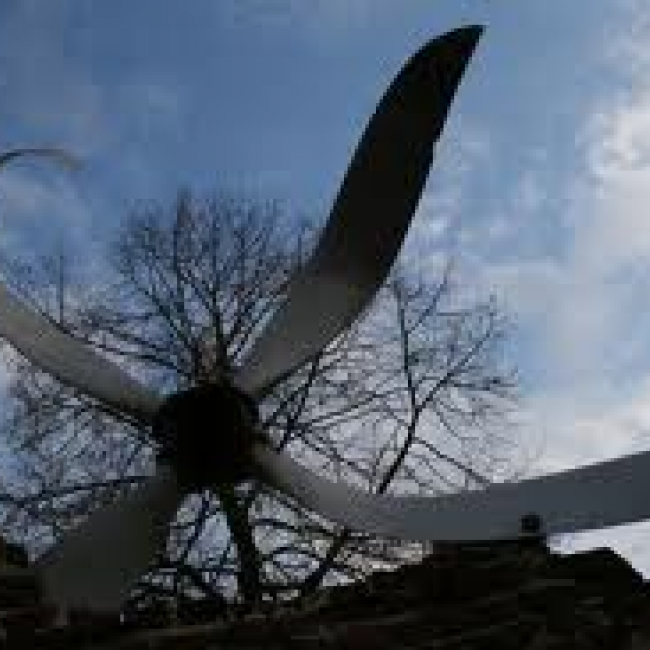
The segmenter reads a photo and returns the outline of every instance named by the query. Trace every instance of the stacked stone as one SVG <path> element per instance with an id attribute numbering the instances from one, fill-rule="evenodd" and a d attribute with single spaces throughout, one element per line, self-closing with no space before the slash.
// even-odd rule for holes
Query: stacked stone
<path id="1" fill-rule="evenodd" d="M 46 627 L 50 625 L 53 612 L 42 603 L 38 582 L 34 572 L 30 567 L 27 555 L 21 547 L 0 538 L 0 646 L 33 636 L 34 630 L 40 627 Z"/>
<path id="2" fill-rule="evenodd" d="M 626 562 L 607 548 L 571 555 L 562 555 L 551 553 L 542 539 L 521 542 L 439 546 L 423 562 L 391 572 L 377 572 L 362 583 L 326 590 L 307 603 L 301 611 L 253 626 L 242 623 L 219 634 L 220 648 L 319 648 L 477 650 L 596 650 L 639 650 L 650 647 L 650 591 L 641 576 Z M 267 642 L 278 637 L 277 646 Z"/>
<path id="3" fill-rule="evenodd" d="M 269 649 L 331 649 L 544 650 L 639 650 L 650 647 L 650 592 L 642 577 L 610 549 L 602 549 L 571 555 L 553 554 L 542 539 L 519 542 L 437 546 L 424 561 L 392 571 L 377 572 L 361 583 L 323 589 L 312 597 L 291 606 L 236 618 L 217 618 L 217 610 L 198 604 L 190 611 L 172 616 L 143 611 L 139 619 L 121 623 L 115 619 L 78 618 L 62 629 L 52 626 L 47 610 L 40 603 L 34 580 L 15 580 L 15 565 L 6 562 L 0 589 L 4 641 L 0 646 L 34 648 L 101 648 L 116 650 Z M 27 577 L 24 558 L 20 560 L 23 578 Z"/>

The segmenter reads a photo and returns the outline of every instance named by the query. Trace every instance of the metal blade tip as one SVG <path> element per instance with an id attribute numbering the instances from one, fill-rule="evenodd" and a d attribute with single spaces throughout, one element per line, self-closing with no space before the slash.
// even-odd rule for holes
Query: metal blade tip
<path id="1" fill-rule="evenodd" d="M 476 24 L 468 25 L 453 29 L 443 36 L 443 38 L 448 38 L 456 40 L 462 40 L 466 41 L 468 45 L 472 47 L 475 46 L 485 29 L 484 25 Z"/>

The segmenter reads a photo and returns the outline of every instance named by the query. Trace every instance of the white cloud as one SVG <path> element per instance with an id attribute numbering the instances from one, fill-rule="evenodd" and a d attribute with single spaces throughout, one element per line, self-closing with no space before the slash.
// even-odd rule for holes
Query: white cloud
<path id="1" fill-rule="evenodd" d="M 584 394 L 553 390 L 541 391 L 527 400 L 525 415 L 532 427 L 537 429 L 544 442 L 544 452 L 538 461 L 535 473 L 559 471 L 580 465 L 597 462 L 650 448 L 650 375 L 632 389 L 623 392 L 616 386 L 601 385 L 598 390 L 590 390 Z"/>
<path id="2" fill-rule="evenodd" d="M 87 151 L 101 145 L 106 136 L 103 108 L 105 101 L 101 88 L 94 83 L 88 70 L 84 70 L 84 62 L 67 56 L 61 44 L 65 41 L 67 9 L 63 6 L 52 4 L 45 6 L 29 0 L 23 3 L 13 3 L 5 12 L 0 30 L 0 62 L 5 76 L 3 98 L 0 115 L 11 124 L 17 124 L 21 129 L 28 128 L 39 136 L 45 133 L 65 134 L 67 144 Z"/>
<path id="3" fill-rule="evenodd" d="M 33 168 L 21 169 L 17 168 L 4 169 L 0 177 L 0 220 L 5 228 L 18 227 L 39 223 L 48 225 L 41 231 L 51 233 L 77 231 L 89 221 L 89 206 L 77 187 L 74 176 L 64 170 L 63 177 L 53 177 L 62 172 L 55 170 L 53 175 L 37 174 Z M 3 232 L 3 237 L 10 237 L 10 232 Z"/>
<path id="4" fill-rule="evenodd" d="M 528 430 L 545 441 L 537 472 L 556 471 L 650 448 L 650 316 L 650 246 L 650 9 L 629 2 L 630 12 L 620 26 L 620 36 L 605 54 L 609 66 L 617 65 L 619 88 L 607 86 L 586 117 L 586 125 L 579 134 L 580 158 L 574 162 L 575 175 L 553 188 L 561 215 L 545 215 L 558 225 L 557 244 L 518 256 L 516 251 L 497 263 L 489 254 L 495 239 L 475 239 L 484 244 L 472 261 L 473 273 L 488 285 L 500 287 L 531 342 L 537 366 L 545 369 L 543 380 L 529 379 L 533 383 L 525 414 Z M 646 548 L 650 524 L 641 524 L 577 536 L 572 543 L 578 548 L 605 544 L 615 547 L 643 571 L 650 571 L 650 554 Z M 542 217 L 546 193 L 538 175 L 524 172 L 504 213 L 515 221 L 523 219 L 517 205 Z M 494 217 L 496 233 L 505 216 L 502 211 Z"/>
<path id="5" fill-rule="evenodd" d="M 532 169 L 529 169 L 524 171 L 516 188 L 513 198 L 513 211 L 519 214 L 536 213 L 540 211 L 544 205 L 548 193 L 538 177 Z"/>
<path id="6" fill-rule="evenodd" d="M 27 0 L 20 3 L 14 3 L 6 10 L 0 23 L 0 66 L 2 70 L 0 116 L 4 133 L 21 134 L 24 141 L 6 143 L 0 140 L 0 146 L 57 145 L 70 150 L 84 160 L 114 160 L 118 151 L 124 162 L 136 166 L 146 154 L 134 147 L 134 131 L 144 142 L 157 141 L 166 135 L 176 137 L 182 117 L 183 104 L 180 89 L 166 78 L 164 70 L 151 71 L 137 66 L 120 70 L 118 80 L 111 80 L 109 59 L 97 60 L 93 46 L 94 30 L 101 30 L 101 25 L 90 22 L 82 27 L 72 27 L 72 21 L 79 16 L 67 3 L 41 3 Z M 74 28 L 74 45 L 64 46 Z M 85 38 L 82 33 L 83 28 L 89 30 Z"/>
<path id="7" fill-rule="evenodd" d="M 551 392 L 537 395 L 528 401 L 526 416 L 530 426 L 543 440 L 543 453 L 534 467 L 532 474 L 554 472 L 650 449 L 650 377 L 646 377 L 631 394 L 623 394 L 611 386 L 598 395 L 592 390 L 586 395 Z M 645 575 L 650 577 L 650 554 L 647 549 L 650 535 L 650 521 L 631 524 L 561 537 L 561 548 L 572 552 L 603 546 L 611 547 L 632 563 L 634 567 Z"/>
<path id="8" fill-rule="evenodd" d="M 268 27 L 279 26 L 297 26 L 308 31 L 311 36 L 339 34 L 369 28 L 379 19 L 394 12 L 393 4 L 374 0 L 313 0 L 307 4 L 298 0 L 252 0 L 246 3 L 231 0 L 219 4 L 217 9 L 221 18 L 237 23 L 251 23 Z"/>
<path id="9" fill-rule="evenodd" d="M 549 187 L 545 167 L 552 163 L 552 158 L 538 161 L 538 166 L 523 170 L 510 195 L 493 215 L 477 227 L 470 223 L 464 240 L 472 254 L 468 256 L 472 277 L 480 277 L 486 285 L 500 287 L 523 327 L 534 332 L 539 354 L 545 356 L 549 379 L 563 383 L 565 389 L 577 384 L 600 386 L 603 371 L 619 379 L 645 347 L 650 349 L 650 329 L 646 329 L 650 307 L 650 201 L 650 74 L 635 76 L 632 84 L 627 67 L 619 75 L 623 80 L 618 88 L 608 85 L 584 118 L 586 126 L 578 127 L 579 154 L 573 165 L 575 175 L 563 179 L 551 175 L 553 186 Z M 493 254 L 496 245 L 511 242 L 510 248 Z M 620 28 L 626 42 L 630 41 L 626 23 Z"/>
<path id="10" fill-rule="evenodd" d="M 465 205 L 466 190 L 477 170 L 486 165 L 491 154 L 491 143 L 488 133 L 457 115 L 455 120 L 448 127 L 438 145 L 432 171 L 419 203 L 406 239 L 401 259 L 410 270 L 416 272 L 438 274 L 449 257 L 449 238 L 459 227 Z"/>
<path id="11" fill-rule="evenodd" d="M 449 148 L 441 153 L 434 181 L 428 186 L 407 243 L 408 265 L 422 269 L 428 255 L 437 269 L 456 232 L 461 270 L 467 275 L 467 283 L 485 291 L 497 288 L 514 317 L 526 347 L 524 354 L 541 376 L 523 377 L 530 390 L 522 416 L 522 442 L 534 453 L 541 446 L 541 454 L 531 473 L 549 473 L 650 449 L 650 200 L 650 8 L 631 1 L 617 31 L 601 61 L 590 62 L 595 75 L 602 65 L 615 70 L 616 84 L 608 83 L 575 126 L 577 158 L 569 166 L 573 174 L 563 177 L 553 168 L 556 151 L 534 151 L 512 186 L 504 186 L 507 195 L 489 205 L 489 215 L 467 215 L 467 199 L 479 174 L 500 164 L 498 146 L 486 137 L 475 137 L 476 147 L 463 147 L 461 139 L 445 137 Z M 650 576 L 649 523 L 642 523 L 571 537 L 574 549 L 609 544 L 624 555 Z"/>

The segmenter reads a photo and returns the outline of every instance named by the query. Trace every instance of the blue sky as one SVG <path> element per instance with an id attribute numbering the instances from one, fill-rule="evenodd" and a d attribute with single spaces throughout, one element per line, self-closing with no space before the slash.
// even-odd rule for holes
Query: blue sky
<path id="1" fill-rule="evenodd" d="M 643 306 L 650 287 L 650 218 L 643 213 L 650 200 L 650 8 L 640 0 L 592 0 L 587 4 L 550 0 L 535 3 L 516 0 L 242 0 L 154 0 L 98 2 L 3 0 L 0 4 L 0 147 L 56 143 L 80 155 L 86 166 L 73 176 L 30 165 L 16 166 L 0 177 L 0 247 L 16 253 L 62 241 L 76 245 L 86 261 L 98 254 L 130 204 L 141 199 L 171 199 L 181 184 L 201 191 L 223 186 L 281 198 L 292 208 L 325 218 L 362 128 L 382 93 L 405 59 L 432 36 L 465 23 L 482 23 L 488 27 L 453 110 L 402 260 L 427 271 L 452 254 L 468 284 L 480 291 L 497 291 L 517 324 L 512 349 L 521 371 L 526 398 L 521 415 L 523 443 L 544 449 L 536 471 L 560 469 L 650 447 L 650 314 Z M 650 524 L 641 524 L 577 537 L 575 545 L 612 544 L 648 574 L 650 570 Z"/>

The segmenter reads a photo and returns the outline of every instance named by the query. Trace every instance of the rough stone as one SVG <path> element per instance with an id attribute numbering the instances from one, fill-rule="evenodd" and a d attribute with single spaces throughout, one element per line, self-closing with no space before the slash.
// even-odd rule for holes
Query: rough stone
<path id="1" fill-rule="evenodd" d="M 515 542 L 436 546 L 425 560 L 390 571 L 377 572 L 360 583 L 322 589 L 311 598 L 277 609 L 237 616 L 218 616 L 217 610 L 199 602 L 172 616 L 159 609 L 122 622 L 115 617 L 76 617 L 65 627 L 53 627 L 53 614 L 39 599 L 37 586 L 29 569 L 9 564 L 5 553 L 0 566 L 0 647 L 11 648 L 137 650 L 217 649 L 230 650 L 330 649 L 479 650 L 638 650 L 650 647 L 650 588 L 639 573 L 609 548 L 567 555 L 552 552 L 541 538 Z"/>

